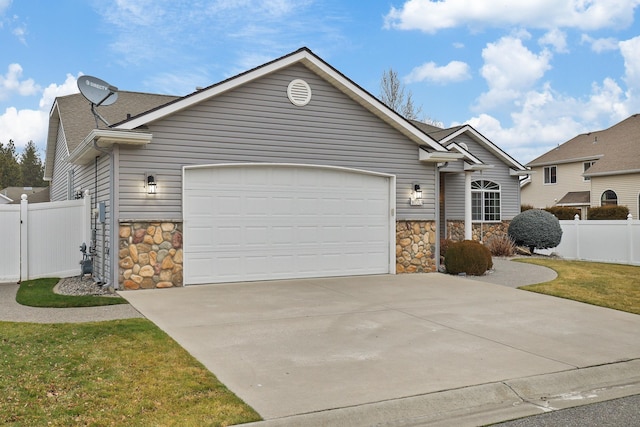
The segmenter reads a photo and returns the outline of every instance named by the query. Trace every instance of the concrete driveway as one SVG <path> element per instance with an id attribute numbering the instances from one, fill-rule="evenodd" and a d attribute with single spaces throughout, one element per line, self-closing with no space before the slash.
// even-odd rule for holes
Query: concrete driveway
<path id="1" fill-rule="evenodd" d="M 555 390 L 577 393 L 576 387 L 621 389 L 624 385 L 626 395 L 640 392 L 640 316 L 482 282 L 434 273 L 297 280 L 194 286 L 184 288 L 120 292 L 132 305 L 189 351 L 235 393 L 274 425 L 311 423 L 316 414 L 333 425 L 338 416 L 353 417 L 355 407 L 378 423 L 384 417 L 370 405 L 392 405 L 383 411 L 394 411 L 418 419 L 443 409 L 442 405 L 452 405 L 464 412 L 475 405 L 468 399 L 515 407 L 527 400 L 523 395 L 549 392 L 535 386 L 546 378 Z M 443 394 L 437 410 L 419 397 Z M 547 404 L 532 403 L 538 414 Z M 612 366 L 604 374 L 600 365 Z M 592 380 L 583 376 L 592 371 Z"/>

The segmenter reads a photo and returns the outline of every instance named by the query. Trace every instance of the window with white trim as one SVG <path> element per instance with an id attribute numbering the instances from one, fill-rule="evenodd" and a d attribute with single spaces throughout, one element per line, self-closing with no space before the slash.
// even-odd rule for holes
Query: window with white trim
<path id="1" fill-rule="evenodd" d="M 548 167 L 544 167 L 544 184 L 553 184 L 557 183 L 557 166 L 546 166 Z"/>
<path id="2" fill-rule="evenodd" d="M 501 196 L 500 185 L 494 182 L 485 180 L 479 180 L 471 182 L 472 202 L 472 220 L 482 222 L 501 221 Z"/>
<path id="3" fill-rule="evenodd" d="M 596 163 L 595 161 L 589 161 L 583 163 L 583 174 L 585 171 L 586 173 L 588 169 Z M 585 176 L 583 179 L 585 181 L 590 181 L 590 177 Z"/>
<path id="4" fill-rule="evenodd" d="M 614 206 L 618 204 L 617 194 L 613 191 L 611 190 L 607 190 L 602 194 L 601 199 L 601 206 Z"/>

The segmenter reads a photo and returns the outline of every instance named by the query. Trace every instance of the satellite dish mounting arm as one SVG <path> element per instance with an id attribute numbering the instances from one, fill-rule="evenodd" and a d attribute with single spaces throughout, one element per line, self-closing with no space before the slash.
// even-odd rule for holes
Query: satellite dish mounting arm
<path id="1" fill-rule="evenodd" d="M 100 127 L 99 126 L 98 119 L 99 119 L 108 127 L 111 125 L 99 114 L 95 108 L 100 106 L 104 102 L 118 91 L 117 87 L 109 85 L 108 89 L 109 93 L 96 104 L 91 101 L 91 110 L 93 114 L 96 121 L 96 128 Z"/>

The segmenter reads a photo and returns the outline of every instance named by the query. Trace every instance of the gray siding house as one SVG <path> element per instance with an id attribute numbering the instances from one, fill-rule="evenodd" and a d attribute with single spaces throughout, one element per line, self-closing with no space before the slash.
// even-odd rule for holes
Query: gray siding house
<path id="1" fill-rule="evenodd" d="M 463 161 L 439 164 L 440 200 L 439 220 L 440 236 L 444 239 L 457 240 L 470 239 L 487 242 L 494 236 L 506 235 L 509 223 L 520 211 L 520 177 L 529 175 L 531 172 L 468 124 L 444 129 L 413 121 L 416 126 L 449 150 L 463 155 Z"/>
<path id="2" fill-rule="evenodd" d="M 110 126 L 105 126 L 93 118 L 89 104 L 80 94 L 57 98 L 51 113 L 44 175 L 51 180 L 52 200 L 68 199 L 88 189 L 93 201 L 97 276 L 103 282 L 124 289 L 180 286 L 189 284 L 294 278 L 434 271 L 438 265 L 440 195 L 442 187 L 454 199 L 458 190 L 441 179 L 446 168 L 465 170 L 469 163 L 479 171 L 487 159 L 494 163 L 496 153 L 503 153 L 485 139 L 467 139 L 468 150 L 451 143 L 447 146 L 410 123 L 307 49 L 302 49 L 224 81 L 180 98 L 120 91 L 117 103 L 98 109 Z M 502 199 L 505 207 L 519 206 L 519 190 L 501 182 Z M 503 167 L 499 178 L 513 178 Z M 513 170 L 525 169 L 515 162 Z M 461 209 L 452 201 L 451 209 Z"/>

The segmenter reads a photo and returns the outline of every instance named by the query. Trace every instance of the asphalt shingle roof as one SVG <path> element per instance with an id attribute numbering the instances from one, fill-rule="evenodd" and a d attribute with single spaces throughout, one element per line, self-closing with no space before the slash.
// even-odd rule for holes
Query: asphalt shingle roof
<path id="1" fill-rule="evenodd" d="M 91 104 L 80 93 L 57 98 L 58 110 L 63 125 L 69 151 L 71 153 L 96 126 L 96 121 L 91 111 Z M 141 93 L 137 92 L 119 91 L 117 102 L 108 106 L 100 106 L 95 109 L 109 124 L 114 124 L 172 101 L 179 98 L 175 96 Z M 98 128 L 107 129 L 107 127 L 102 121 L 98 120 Z"/>
<path id="2" fill-rule="evenodd" d="M 604 175 L 628 172 L 640 172 L 640 114 L 635 114 L 607 129 L 578 135 L 535 159 L 526 165 L 531 167 L 576 161 L 596 160 L 595 164 L 589 168 L 588 175 Z"/>

